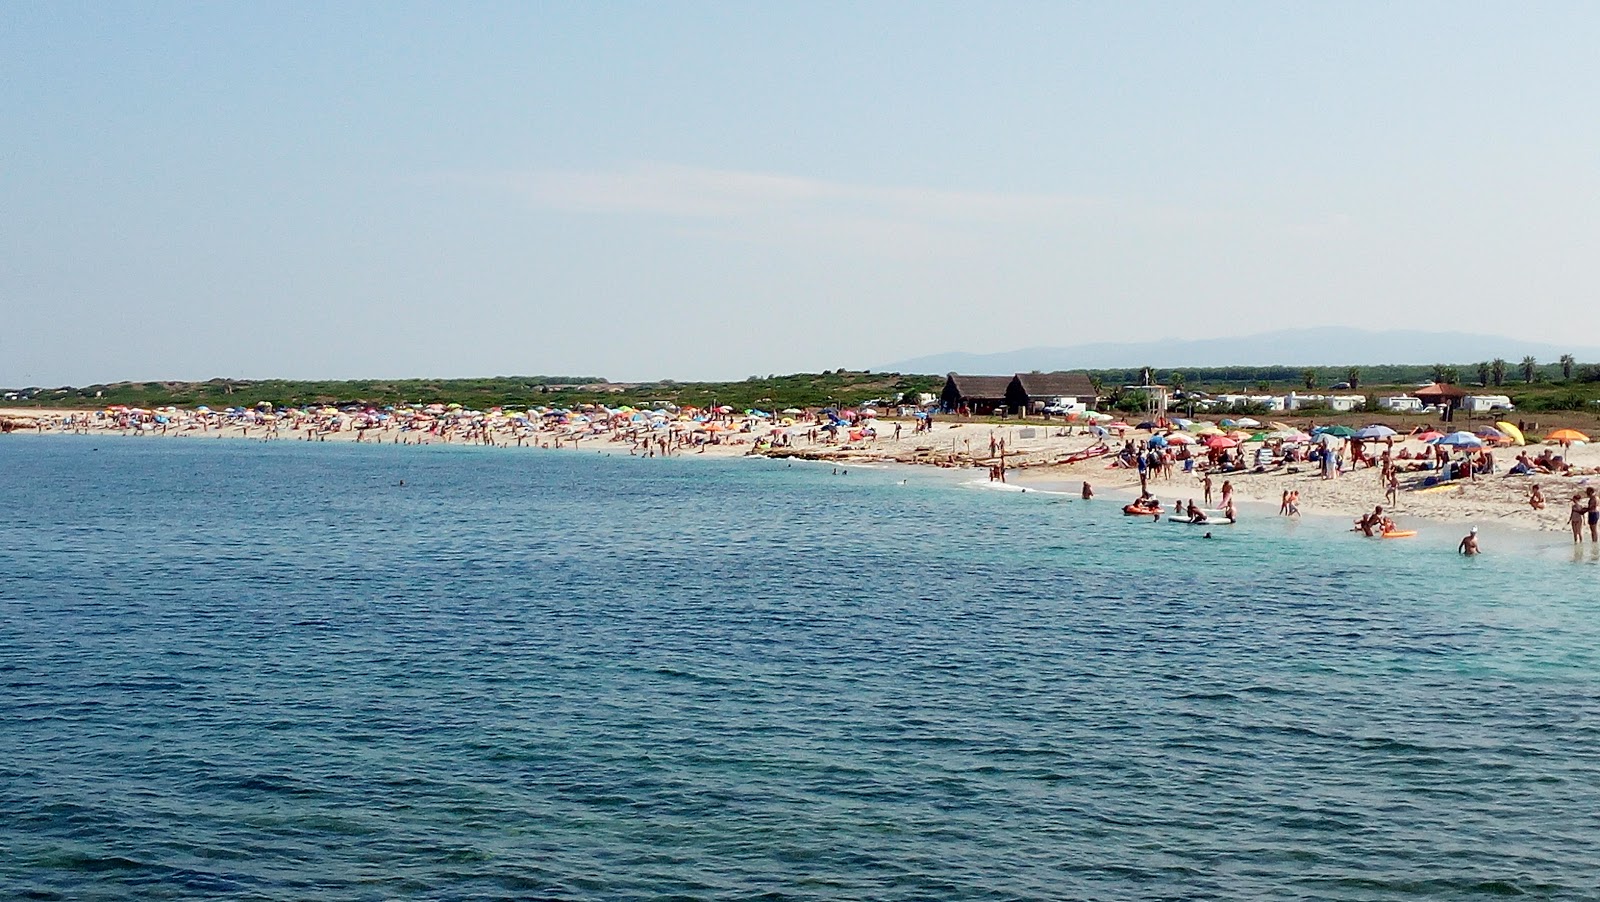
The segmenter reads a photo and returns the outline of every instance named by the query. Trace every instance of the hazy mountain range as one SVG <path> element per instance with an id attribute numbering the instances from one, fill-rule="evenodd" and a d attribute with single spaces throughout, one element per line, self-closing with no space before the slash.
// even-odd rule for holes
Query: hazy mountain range
<path id="1" fill-rule="evenodd" d="M 1515 365 L 1528 355 L 1542 363 L 1554 363 L 1562 354 L 1572 354 L 1581 363 L 1600 362 L 1600 348 L 1558 345 L 1479 334 L 1398 330 L 1377 332 L 1343 327 L 1316 327 L 1227 338 L 1138 342 L 1099 342 L 1057 347 L 1038 347 L 984 354 L 949 352 L 893 362 L 877 367 L 877 371 L 934 374 L 953 372 L 976 374 L 1010 374 L 1015 372 L 1131 368 L 1149 365 L 1160 369 L 1190 367 L 1235 366 L 1327 366 L 1449 363 L 1463 366 L 1500 357 Z"/>

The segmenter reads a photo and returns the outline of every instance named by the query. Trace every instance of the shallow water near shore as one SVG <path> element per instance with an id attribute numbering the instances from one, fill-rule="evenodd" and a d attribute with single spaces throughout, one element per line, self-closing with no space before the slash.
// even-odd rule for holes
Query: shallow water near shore
<path id="1" fill-rule="evenodd" d="M 1600 571 L 1590 553 L 1547 542 L 1463 561 L 1442 528 L 1409 541 L 1361 540 L 1328 523 L 1254 519 L 1212 532 L 1119 516 L 1118 504 L 1038 491 L 988 491 L 967 472 L 827 467 L 762 460 L 637 459 L 578 452 L 62 437 L 0 443 L 0 897 L 82 899 L 1345 899 L 1590 896 L 1600 880 Z"/>

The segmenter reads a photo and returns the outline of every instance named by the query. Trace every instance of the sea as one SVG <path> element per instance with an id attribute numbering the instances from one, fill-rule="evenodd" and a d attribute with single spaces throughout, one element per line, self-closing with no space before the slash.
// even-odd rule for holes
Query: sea
<path id="1" fill-rule="evenodd" d="M 1364 540 L 1337 523 L 1249 515 L 1237 526 L 1201 529 L 1121 516 L 1118 501 L 991 487 L 980 472 L 697 457 L 640 459 L 621 452 L 15 435 L 0 441 L 0 898 L 80 900 L 1345 900 L 1600 897 L 1600 564 L 1559 534 L 1461 559 L 1456 528 L 1426 526 L 1416 540 Z"/>

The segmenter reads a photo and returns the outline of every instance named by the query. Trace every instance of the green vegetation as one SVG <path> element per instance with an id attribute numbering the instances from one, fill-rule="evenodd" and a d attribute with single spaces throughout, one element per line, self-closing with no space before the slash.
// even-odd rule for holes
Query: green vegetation
<path id="1" fill-rule="evenodd" d="M 288 406 L 357 403 L 376 406 L 441 402 L 482 409 L 497 406 L 570 406 L 583 403 L 648 406 L 661 402 L 700 407 L 716 403 L 738 408 L 778 408 L 850 404 L 877 399 L 892 402 L 899 394 L 939 393 L 945 377 L 840 370 L 818 374 L 753 377 L 737 382 L 684 382 L 614 383 L 595 377 L 516 376 L 473 379 L 439 379 L 316 381 L 215 379 L 205 382 L 120 383 L 50 389 L 13 390 L 19 397 L 0 400 L 0 406 L 91 408 L 118 405 L 147 408 L 171 405 L 181 407 L 204 405 L 217 409 L 253 405 L 261 401 Z"/>
<path id="2" fill-rule="evenodd" d="M 442 402 L 482 409 L 497 406 L 571 406 L 588 402 L 642 407 L 664 402 L 701 407 L 721 403 L 740 409 L 852 405 L 875 399 L 892 403 L 899 395 L 939 394 L 945 376 L 839 370 L 810 374 L 754 376 L 735 382 L 677 382 L 619 383 L 592 376 L 512 376 L 491 378 L 319 381 L 213 379 L 205 382 L 131 382 L 73 387 L 0 390 L 0 406 L 90 408 L 122 404 L 135 407 L 250 406 L 262 401 L 291 406 L 358 403 L 377 406 Z M 1502 359 L 1472 364 L 1393 365 L 1350 367 L 1188 367 L 1178 370 L 1143 368 L 1090 370 L 1089 375 L 1109 408 L 1133 393 L 1121 388 L 1150 382 L 1213 394 L 1305 391 L 1308 384 L 1320 391 L 1379 396 L 1404 391 L 1438 376 L 1461 384 L 1463 375 L 1474 381 L 1461 386 L 1508 394 L 1519 409 L 1532 411 L 1595 410 L 1600 397 L 1600 364 L 1579 364 L 1569 356 L 1549 365 L 1526 359 L 1514 367 Z"/>

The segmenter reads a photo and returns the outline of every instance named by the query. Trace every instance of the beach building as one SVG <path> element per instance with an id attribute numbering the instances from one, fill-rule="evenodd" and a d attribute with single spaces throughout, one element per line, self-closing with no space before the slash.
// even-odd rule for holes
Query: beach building
<path id="1" fill-rule="evenodd" d="M 1453 385 L 1445 383 L 1435 383 L 1417 388 L 1410 393 L 1420 400 L 1425 406 L 1438 405 L 1447 405 L 1453 407 L 1459 407 L 1462 399 L 1466 397 L 1467 392 Z"/>
<path id="2" fill-rule="evenodd" d="M 1433 383 L 1433 384 L 1416 388 L 1410 393 L 1422 401 L 1425 406 L 1439 406 L 1442 420 L 1448 422 L 1452 420 L 1451 411 L 1459 407 L 1468 392 L 1453 385 L 1445 383 Z"/>
<path id="3" fill-rule="evenodd" d="M 1089 377 L 1085 373 L 1054 372 L 1017 374 L 1010 380 L 1006 390 L 1006 404 L 1013 412 L 1028 413 L 1039 413 L 1046 407 L 1064 399 L 1070 404 L 1088 408 L 1094 407 L 1099 397 Z"/>
<path id="4" fill-rule="evenodd" d="M 969 375 L 950 373 L 940 397 L 941 408 L 950 412 L 964 412 L 970 414 L 993 414 L 1004 410 L 1007 402 L 1007 392 L 1014 376 L 997 376 Z"/>

